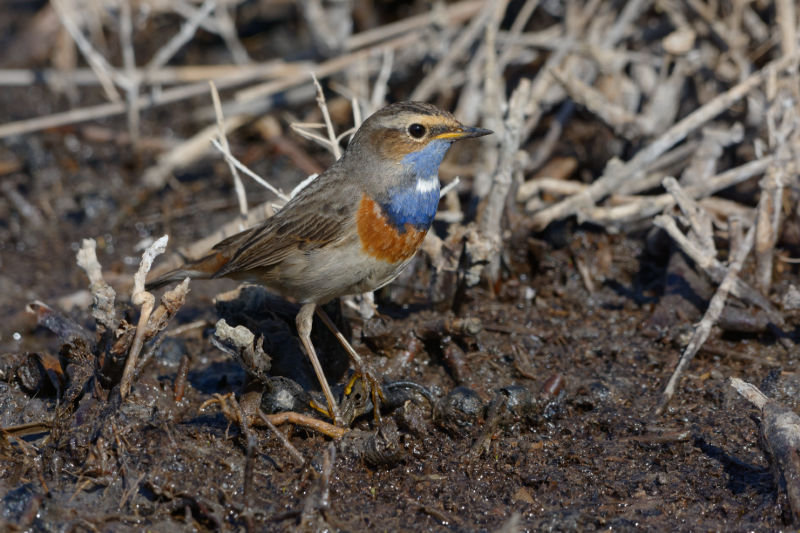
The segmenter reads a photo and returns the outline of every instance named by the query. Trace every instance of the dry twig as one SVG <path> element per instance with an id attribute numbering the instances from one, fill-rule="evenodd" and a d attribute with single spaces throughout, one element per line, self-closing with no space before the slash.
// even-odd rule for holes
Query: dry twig
<path id="1" fill-rule="evenodd" d="M 733 388 L 761 411 L 761 431 L 762 441 L 770 460 L 777 487 L 788 502 L 787 510 L 792 524 L 796 526 L 800 523 L 800 416 L 790 409 L 770 399 L 754 386 L 738 378 L 730 377 L 730 383 Z"/>
<path id="2" fill-rule="evenodd" d="M 213 81 L 209 81 L 209 83 L 217 121 L 218 132 L 217 139 L 222 152 L 225 156 L 234 182 L 234 188 L 240 211 L 240 231 L 245 229 L 244 223 L 247 219 L 248 206 L 244 186 L 238 172 L 237 168 L 233 163 L 229 145 L 225 131 L 223 113 L 218 92 Z"/>
<path id="3" fill-rule="evenodd" d="M 152 294 L 145 290 L 145 281 L 154 259 L 165 251 L 168 238 L 166 234 L 153 243 L 143 254 L 139 269 L 134 277 L 134 287 L 132 297 L 133 304 L 140 307 L 140 316 L 134 338 L 129 351 L 120 385 L 120 392 L 123 399 L 127 396 L 131 388 L 138 357 L 144 341 L 146 328 L 152 312 L 155 300 Z"/>
<path id="4" fill-rule="evenodd" d="M 555 220 L 577 214 L 581 215 L 599 200 L 629 181 L 641 176 L 642 168 L 682 140 L 690 133 L 718 115 L 763 82 L 769 73 L 786 69 L 795 61 L 794 56 L 785 56 L 767 65 L 724 93 L 719 95 L 675 124 L 625 164 L 613 159 L 607 166 L 603 176 L 594 181 L 585 191 L 544 209 L 533 216 L 534 227 L 541 230 Z"/>
<path id="5" fill-rule="evenodd" d="M 97 259 L 96 252 L 96 241 L 92 239 L 84 239 L 77 255 L 77 265 L 84 270 L 90 282 L 90 291 L 94 299 L 92 314 L 97 321 L 111 331 L 116 330 L 118 323 L 116 319 L 114 306 L 116 293 L 103 279 L 101 266 Z"/>
<path id="6" fill-rule="evenodd" d="M 507 197 L 511 187 L 513 173 L 519 170 L 519 159 L 517 155 L 522 140 L 521 133 L 526 117 L 527 104 L 531 96 L 531 84 L 529 80 L 523 78 L 512 94 L 508 106 L 507 116 L 503 123 L 503 128 L 500 141 L 500 154 L 498 164 L 488 196 L 486 206 L 479 224 L 481 232 L 496 246 L 500 244 L 502 228 L 501 224 Z M 499 266 L 499 257 L 495 256 L 491 261 L 488 274 L 491 279 L 496 279 Z"/>
<path id="7" fill-rule="evenodd" d="M 735 253 L 729 265 L 726 273 L 716 292 L 712 298 L 702 320 L 697 326 L 676 367 L 664 391 L 659 405 L 656 411 L 657 414 L 661 414 L 674 394 L 678 381 L 686 367 L 708 337 L 713 326 L 717 321 L 723 309 L 728 295 L 737 280 L 738 273 L 741 269 L 746 258 L 752 249 L 755 236 L 755 226 L 751 226 L 740 247 Z"/>

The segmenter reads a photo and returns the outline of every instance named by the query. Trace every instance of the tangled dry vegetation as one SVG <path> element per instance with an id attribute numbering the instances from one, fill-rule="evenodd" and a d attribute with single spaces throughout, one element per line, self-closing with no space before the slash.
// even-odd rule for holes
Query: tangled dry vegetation
<path id="1" fill-rule="evenodd" d="M 359 0 L 179 0 L 53 0 L 4 7 L 0 121 L 0 318 L 0 465 L 0 524 L 3 528 L 72 531 L 112 529 L 487 530 L 625 528 L 771 529 L 800 524 L 800 432 L 797 360 L 800 240 L 798 10 L 794 0 L 481 1 L 376 3 Z M 319 396 L 295 337 L 292 305 L 250 286 L 212 295 L 188 280 L 157 298 L 143 287 L 150 270 L 164 272 L 275 212 L 311 177 L 335 159 L 365 116 L 397 99 L 429 101 L 451 110 L 462 122 L 495 130 L 470 148 L 457 147 L 441 169 L 444 192 L 434 229 L 404 276 L 378 295 L 358 295 L 328 309 L 385 379 L 382 423 L 376 423 L 363 383 L 348 383 L 347 357 L 322 327 L 314 341 L 338 383 L 350 426 L 337 428 L 307 405 Z"/>

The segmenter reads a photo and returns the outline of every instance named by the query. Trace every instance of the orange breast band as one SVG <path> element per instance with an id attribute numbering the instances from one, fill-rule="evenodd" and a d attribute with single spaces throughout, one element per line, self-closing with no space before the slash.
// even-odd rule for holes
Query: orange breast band
<path id="1" fill-rule="evenodd" d="M 427 232 L 414 228 L 410 223 L 404 226 L 405 231 L 401 233 L 384 215 L 380 206 L 373 200 L 365 195 L 361 199 L 357 213 L 357 228 L 359 237 L 364 250 L 368 255 L 387 262 L 394 263 L 403 261 L 411 257 L 418 249 Z"/>

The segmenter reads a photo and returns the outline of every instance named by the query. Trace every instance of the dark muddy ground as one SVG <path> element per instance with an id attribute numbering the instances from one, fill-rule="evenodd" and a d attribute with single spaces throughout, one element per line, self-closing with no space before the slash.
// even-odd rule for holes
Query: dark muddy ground
<path id="1" fill-rule="evenodd" d="M 126 130 L 123 118 L 13 138 L 0 144 L 0 160 L 20 167 L 0 178 L 36 209 L 25 214 L 7 193 L 0 202 L 0 428 L 40 422 L 33 430 L 4 434 L 0 444 L 0 525 L 3 529 L 43 531 L 150 531 L 331 529 L 346 531 L 481 531 L 623 529 L 685 530 L 777 530 L 786 514 L 760 441 L 755 411 L 726 384 L 730 376 L 742 377 L 794 410 L 800 403 L 800 380 L 795 363 L 796 322 L 790 321 L 782 333 L 761 324 L 747 329 L 735 316 L 716 329 L 682 379 L 677 396 L 662 416 L 652 414 L 691 329 L 707 305 L 712 289 L 661 236 L 646 231 L 610 236 L 597 229 L 565 222 L 539 235 L 523 229 L 514 232 L 503 280 L 459 293 L 455 306 L 431 301 L 431 273 L 424 256 L 400 280 L 377 295 L 381 315 L 365 323 L 351 312 L 344 313 L 355 347 L 389 381 L 411 381 L 429 389 L 436 405 L 409 391 L 406 403 L 384 411 L 385 430 L 374 444 L 376 425 L 369 414 L 358 418 L 351 433 L 339 442 L 302 427 L 281 426 L 307 463 L 302 467 L 266 427 L 252 427 L 252 441 L 211 402 L 215 395 L 241 394 L 247 377 L 240 364 L 211 344 L 214 323 L 221 317 L 263 333 L 275 369 L 309 386 L 309 368 L 276 303 L 254 309 L 261 293 L 214 305 L 214 295 L 237 287 L 231 281 L 193 282 L 186 302 L 168 327 L 199 324 L 167 338 L 136 380 L 130 397 L 121 402 L 118 388 L 90 380 L 83 390 L 69 390 L 77 368 L 64 381 L 28 378 L 26 373 L 42 369 L 41 361 L 65 360 L 64 343 L 24 309 L 38 299 L 93 332 L 85 274 L 74 263 L 82 238 L 95 237 L 106 280 L 118 291 L 118 310 L 134 325 L 138 314 L 128 299 L 143 240 L 169 233 L 171 250 L 205 236 L 237 213 L 226 165 L 211 157 L 181 173 L 160 191 L 148 192 L 141 187 L 140 174 L 153 160 L 153 152 L 140 155 L 102 136 Z M 235 138 L 233 151 L 286 190 L 306 174 L 250 134 Z M 0 122 L 65 108 L 44 90 L 7 89 L 0 96 Z M 191 103 L 147 114 L 145 137 L 169 143 L 167 124 L 178 124 Z M 349 372 L 332 340 L 321 335 L 316 343 L 343 384 Z M 784 266 L 774 284 L 776 294 L 798 280 L 796 268 Z M 186 354 L 189 366 L 185 395 L 175 402 L 174 385 Z M 248 183 L 250 204 L 268 200 L 268 194 Z M 330 163 L 329 155 L 305 146 L 320 167 Z M 469 331 L 447 325 L 464 318 L 472 319 Z M 589 264 L 591 287 L 576 267 Z M 297 114 L 314 116 L 311 102 Z M 370 444 L 383 453 L 363 452 Z"/>

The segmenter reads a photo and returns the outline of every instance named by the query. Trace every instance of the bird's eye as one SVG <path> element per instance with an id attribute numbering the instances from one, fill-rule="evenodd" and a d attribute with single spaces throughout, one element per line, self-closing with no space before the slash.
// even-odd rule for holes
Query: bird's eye
<path id="1" fill-rule="evenodd" d="M 425 126 L 417 123 L 412 123 L 408 128 L 408 133 L 413 137 L 417 139 L 421 138 L 425 135 L 426 131 Z"/>

